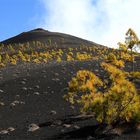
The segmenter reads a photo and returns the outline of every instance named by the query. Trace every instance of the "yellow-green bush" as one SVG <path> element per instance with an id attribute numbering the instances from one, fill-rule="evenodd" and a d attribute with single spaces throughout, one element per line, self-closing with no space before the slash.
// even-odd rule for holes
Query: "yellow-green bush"
<path id="1" fill-rule="evenodd" d="M 69 101 L 72 105 L 73 104 L 76 102 L 78 103 L 80 100 L 77 99 L 78 96 L 77 95 L 78 92 L 82 94 L 80 94 L 82 99 L 83 98 L 85 97 L 83 96 L 84 94 L 93 92 L 94 93 L 98 92 L 97 89 L 97 87 L 104 85 L 103 84 L 101 80 L 93 73 L 87 70 L 81 70 L 77 72 L 76 76 L 72 78 L 72 79 L 69 83 L 69 91 L 68 95 L 65 96 L 65 99 Z"/>
<path id="2" fill-rule="evenodd" d="M 114 53 L 109 53 L 107 57 L 106 58 L 107 61 L 111 62 L 116 61 L 117 58 L 116 57 Z"/>
<path id="3" fill-rule="evenodd" d="M 73 56 L 69 54 L 66 55 L 66 60 L 69 61 L 74 60 Z"/>
<path id="4" fill-rule="evenodd" d="M 11 57 L 10 62 L 12 65 L 16 65 L 17 64 L 17 60 L 13 58 L 12 59 Z"/>
<path id="5" fill-rule="evenodd" d="M 130 76 L 137 79 L 140 79 L 140 72 L 136 71 L 137 72 L 130 72 Z"/>
<path id="6" fill-rule="evenodd" d="M 38 64 L 41 63 L 39 59 L 37 59 L 37 58 L 33 60 L 33 62 Z"/>
<path id="7" fill-rule="evenodd" d="M 126 77 L 127 76 L 126 73 L 118 69 L 114 66 L 109 65 L 111 64 L 102 63 L 102 67 L 110 74 L 110 79 L 112 80 L 112 84 L 110 88 L 104 94 L 104 98 L 105 108 L 104 106 L 105 112 L 104 121 L 111 124 L 114 123 L 116 123 L 116 121 L 128 122 L 133 121 L 139 122 L 140 120 L 140 98 L 133 83 L 127 80 Z"/>
<path id="8" fill-rule="evenodd" d="M 101 123 L 112 124 L 112 125 L 118 122 L 118 123 L 122 123 L 134 121 L 135 122 L 140 122 L 140 98 L 133 83 L 132 83 L 126 79 L 127 75 L 128 74 L 121 70 L 110 64 L 104 63 L 101 64 L 101 65 L 109 75 L 108 80 L 111 80 L 112 82 L 111 86 L 107 89 L 102 91 L 99 89 L 103 88 L 103 82 L 92 72 L 85 70 L 78 71 L 75 77 L 71 78 L 73 79 L 69 82 L 69 91 L 67 95 L 65 95 L 65 99 L 74 105 L 74 104 L 78 104 L 80 105 L 80 109 L 82 113 L 84 112 L 94 114 L 96 119 Z"/>
<path id="9" fill-rule="evenodd" d="M 77 52 L 76 57 L 77 60 L 85 60 L 92 59 L 92 58 L 91 54 L 85 53 L 87 52 L 83 53 Z"/>
<path id="10" fill-rule="evenodd" d="M 116 60 L 110 63 L 118 67 L 119 68 L 123 68 L 124 66 L 124 61 L 122 60 Z"/>

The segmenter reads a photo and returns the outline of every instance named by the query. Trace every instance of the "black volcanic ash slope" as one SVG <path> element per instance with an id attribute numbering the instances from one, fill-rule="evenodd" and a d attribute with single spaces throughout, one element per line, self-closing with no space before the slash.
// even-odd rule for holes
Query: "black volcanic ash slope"
<path id="1" fill-rule="evenodd" d="M 70 104 L 63 99 L 63 95 L 67 94 L 67 89 L 68 83 L 74 74 L 79 70 L 87 69 L 97 73 L 99 77 L 104 76 L 104 71 L 100 70 L 100 63 L 96 58 L 91 60 L 75 61 L 63 61 L 59 62 L 43 63 L 36 64 L 36 63 L 19 63 L 15 65 L 8 67 L 8 66 L 0 69 L 0 140 L 40 140 L 53 139 L 51 140 L 60 139 L 67 139 L 71 140 L 75 139 L 79 140 L 92 139 L 96 139 L 94 136 L 94 130 L 96 127 L 97 122 L 93 118 L 86 120 L 74 119 L 75 115 L 78 116 L 77 106 L 74 111 L 71 109 Z M 23 33 L 14 37 L 1 42 L 6 45 L 10 44 L 23 43 L 35 41 L 39 41 L 48 44 L 48 40 L 51 39 L 52 43 L 56 42 L 58 49 L 63 47 L 70 48 L 68 47 L 80 48 L 79 46 L 83 45 L 97 47 L 105 48 L 104 46 L 88 41 L 69 35 L 59 33 L 51 32 L 41 29 L 36 29 L 31 31 Z M 139 131 L 134 133 L 125 135 L 125 134 L 120 137 L 104 138 L 98 138 L 103 140 L 107 139 L 122 140 L 127 139 L 134 140 L 139 140 L 140 135 Z M 33 132 L 29 132 L 29 127 L 32 123 L 40 126 L 40 128 Z M 138 59 L 135 64 L 135 69 L 140 72 L 140 59 Z M 138 80 L 137 87 L 139 88 L 140 82 Z M 11 132 L 9 128 L 15 128 Z M 128 70 L 130 65 L 125 68 Z M 84 51 L 79 49 L 80 51 Z"/>
<path id="2" fill-rule="evenodd" d="M 89 41 L 73 36 L 66 34 L 55 32 L 50 32 L 50 31 L 39 28 L 37 29 L 35 29 L 28 32 L 24 32 L 16 36 L 9 39 L 5 40 L 0 43 L 2 43 L 6 45 L 10 44 L 23 43 L 34 41 L 39 41 L 43 43 L 48 43 L 50 39 L 52 41 L 50 42 L 56 43 L 58 47 L 76 47 L 81 45 L 92 46 L 90 45 L 99 46 L 103 46 L 98 44 L 97 44 L 93 42 Z"/>

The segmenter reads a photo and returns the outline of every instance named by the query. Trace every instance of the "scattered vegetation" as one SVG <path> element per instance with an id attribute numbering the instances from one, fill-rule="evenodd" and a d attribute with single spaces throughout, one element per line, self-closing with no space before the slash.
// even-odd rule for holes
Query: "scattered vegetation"
<path id="1" fill-rule="evenodd" d="M 128 80 L 127 79 L 127 73 L 110 64 L 104 63 L 100 64 L 109 75 L 108 84 L 111 80 L 111 86 L 105 84 L 92 72 L 84 70 L 80 71 L 77 72 L 76 76 L 72 78 L 72 79 L 69 83 L 69 90 L 68 94 L 63 97 L 73 105 L 75 104 L 79 104 L 80 105 L 80 109 L 82 113 L 89 113 L 94 114 L 97 120 L 101 123 L 111 124 L 112 125 L 124 123 L 133 121 L 134 122 L 140 122 L 140 98 L 135 87 L 133 83 Z"/>
<path id="2" fill-rule="evenodd" d="M 130 81 L 130 78 L 140 78 L 140 72 L 134 72 L 134 66 L 131 72 L 126 72 L 122 69 L 125 67 L 125 62 L 130 61 L 134 64 L 134 57 L 139 53 L 133 52 L 133 48 L 139 47 L 139 39 L 131 28 L 126 34 L 127 36 L 126 40 L 124 44 L 119 43 L 119 50 L 115 50 L 109 51 L 102 53 L 105 61 L 100 63 L 101 66 L 104 71 L 104 77 L 107 79 L 101 79 L 92 72 L 87 70 L 82 70 L 78 71 L 76 75 L 72 78 L 68 85 L 68 94 L 65 95 L 64 98 L 73 105 L 79 105 L 81 113 L 88 113 L 93 114 L 98 122 L 103 123 L 110 125 L 114 127 L 114 126 L 126 123 L 130 123 L 139 124 L 140 122 L 140 97 L 138 92 L 135 86 L 134 81 Z M 103 51 L 100 50 L 99 52 Z"/>
<path id="3" fill-rule="evenodd" d="M 20 63 L 35 63 L 37 64 L 42 63 L 46 63 L 55 62 L 59 63 L 63 61 L 73 61 L 77 60 L 79 61 L 92 60 L 94 59 L 99 60 L 101 68 L 104 72 L 104 76 L 98 76 L 94 73 L 90 71 L 86 70 L 82 70 L 78 71 L 76 75 L 72 78 L 68 85 L 69 87 L 68 93 L 63 97 L 73 105 L 78 104 L 80 107 L 80 111 L 83 113 L 89 113 L 94 115 L 97 120 L 101 123 L 109 124 L 113 126 L 117 124 L 127 123 L 129 122 L 140 123 L 140 97 L 138 92 L 132 79 L 140 79 L 140 72 L 135 72 L 134 68 L 135 56 L 140 55 L 136 52 L 139 47 L 140 42 L 135 32 L 130 28 L 126 34 L 126 39 L 124 43 L 118 43 L 120 49 L 110 49 L 105 47 L 95 46 L 86 46 L 82 45 L 78 48 L 58 48 L 56 43 L 51 40 L 52 39 L 48 37 L 47 44 L 37 41 L 28 42 L 23 44 L 16 44 L 8 45 L 0 44 L 0 67 L 4 67 L 10 65 L 16 65 Z M 124 70 L 126 62 L 132 62 L 132 70 L 129 72 L 125 72 Z M 61 38 L 60 42 L 65 43 L 64 38 Z"/>
<path id="4" fill-rule="evenodd" d="M 130 77 L 132 77 L 134 79 L 140 79 L 140 72 L 138 71 L 134 71 L 136 72 L 130 72 Z"/>
<path id="5" fill-rule="evenodd" d="M 125 43 L 121 44 L 123 43 L 118 43 L 119 45 L 120 50 L 124 53 L 122 54 L 121 52 L 121 57 L 123 58 L 129 58 L 127 59 L 132 61 L 132 71 L 134 71 L 134 57 L 136 56 L 134 56 L 139 48 L 140 48 L 140 41 L 138 37 L 134 31 L 130 28 L 127 32 L 126 34 Z M 127 53 L 130 49 L 129 55 L 130 53 L 131 57 L 128 57 L 128 54 L 127 57 L 126 56 L 126 51 Z"/>
<path id="6" fill-rule="evenodd" d="M 99 55 L 107 50 L 107 48 L 106 48 L 103 50 L 100 48 L 93 46 L 86 46 L 82 45 L 78 48 L 57 48 L 57 44 L 55 43 L 49 38 L 48 40 L 48 44 L 42 43 L 38 41 L 26 42 L 28 43 L 21 44 L 17 44 L 7 45 L 1 44 L 0 49 L 0 66 L 2 67 L 10 65 L 15 65 L 21 63 L 21 62 L 26 63 L 32 62 L 33 63 L 43 63 L 58 62 L 58 63 L 62 61 L 72 61 L 76 60 L 80 61 L 87 60 L 97 59 Z M 64 39 L 61 39 L 61 41 L 64 41 Z M 102 58 L 104 57 L 100 57 L 100 59 Z"/>

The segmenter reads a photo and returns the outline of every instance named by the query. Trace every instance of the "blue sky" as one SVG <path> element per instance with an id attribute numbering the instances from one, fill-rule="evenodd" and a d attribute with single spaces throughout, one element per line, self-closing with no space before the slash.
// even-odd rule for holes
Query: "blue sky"
<path id="1" fill-rule="evenodd" d="M 40 0 L 0 0 L 0 36 L 0 40 L 3 40 L 24 31 L 31 30 L 31 29 L 36 27 L 38 23 L 39 20 L 43 14 L 44 11 L 43 8 L 42 4 L 38 1 Z"/>
<path id="2" fill-rule="evenodd" d="M 41 27 L 51 31 L 61 32 L 77 36 L 86 39 L 102 44 L 106 45 L 110 47 L 117 47 L 117 43 L 120 41 L 124 41 L 125 34 L 129 27 L 135 30 L 138 35 L 140 35 L 140 27 L 139 29 L 140 21 L 140 10 L 139 6 L 140 4 L 140 0 L 0 0 L 0 41 L 8 38 L 18 34 L 22 32 L 30 30 L 34 28 Z"/>

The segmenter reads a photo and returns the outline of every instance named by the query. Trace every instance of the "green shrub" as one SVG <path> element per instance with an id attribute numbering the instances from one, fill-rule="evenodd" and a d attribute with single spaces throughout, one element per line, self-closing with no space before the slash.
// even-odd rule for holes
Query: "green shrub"
<path id="1" fill-rule="evenodd" d="M 94 114 L 96 119 L 101 123 L 104 123 L 113 125 L 117 123 L 120 124 L 118 123 L 132 122 L 132 121 L 137 123 L 140 122 L 140 98 L 133 83 L 132 83 L 126 79 L 127 74 L 121 70 L 110 64 L 104 63 L 100 64 L 110 76 L 108 80 L 111 80 L 112 82 L 111 86 L 106 90 L 104 92 L 100 90 L 103 86 L 103 82 L 92 72 L 85 70 L 78 71 L 75 77 L 73 77 L 71 81 L 69 83 L 69 90 L 68 94 L 64 96 L 66 100 L 70 102 L 72 105 L 76 104 L 80 105 L 80 111 L 83 113 L 89 113 Z"/>

